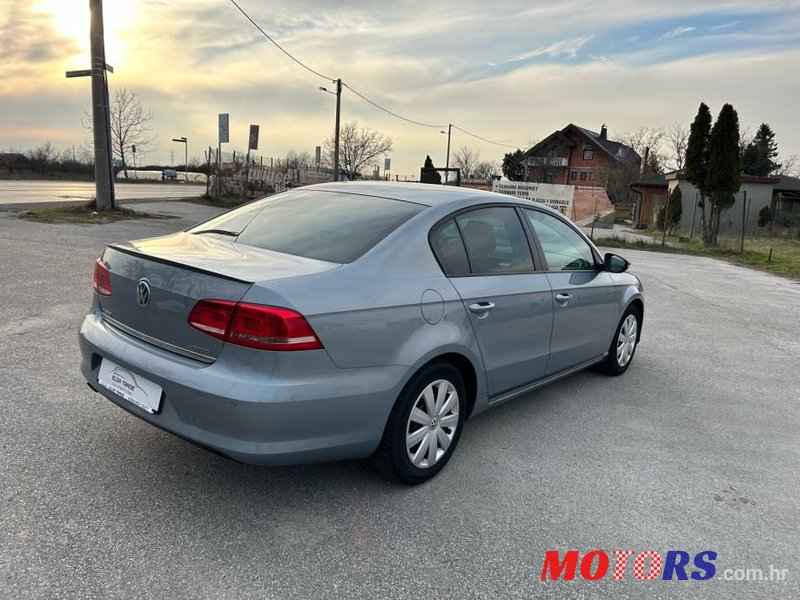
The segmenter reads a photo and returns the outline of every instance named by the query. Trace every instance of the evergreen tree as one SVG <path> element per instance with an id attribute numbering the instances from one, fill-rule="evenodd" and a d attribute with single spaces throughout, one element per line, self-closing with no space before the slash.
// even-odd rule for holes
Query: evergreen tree
<path id="1" fill-rule="evenodd" d="M 441 184 L 441 176 L 439 172 L 435 170 L 435 168 L 429 155 L 425 159 L 424 165 L 421 171 L 420 183 Z"/>
<path id="2" fill-rule="evenodd" d="M 765 206 L 759 211 L 758 226 L 761 227 L 765 227 L 771 224 L 773 220 L 773 213 L 770 207 Z"/>
<path id="3" fill-rule="evenodd" d="M 677 185 L 669 195 L 669 200 L 660 208 L 658 212 L 656 225 L 658 229 L 663 230 L 665 223 L 665 211 L 669 210 L 666 219 L 666 227 L 669 233 L 674 233 L 676 227 L 680 222 L 682 215 L 682 193 L 680 187 Z"/>
<path id="4" fill-rule="evenodd" d="M 686 152 L 685 165 L 685 175 L 690 182 L 697 187 L 700 197 L 698 204 L 700 211 L 700 222 L 704 240 L 707 239 L 707 230 L 705 212 L 705 200 L 708 194 L 707 180 L 708 176 L 709 145 L 712 123 L 712 117 L 708 107 L 705 103 L 701 103 L 697 114 L 691 126 Z"/>
<path id="5" fill-rule="evenodd" d="M 524 152 L 519 149 L 514 152 L 506 153 L 503 158 L 502 167 L 501 166 L 503 174 L 511 181 L 521 181 L 524 179 L 525 169 L 522 161 Z"/>
<path id="6" fill-rule="evenodd" d="M 780 169 L 781 165 L 776 163 L 774 159 L 778 157 L 778 148 L 775 139 L 775 135 L 770 126 L 766 123 L 762 123 L 753 139 L 745 148 L 742 158 L 742 172 L 749 175 L 765 177 Z"/>
<path id="7" fill-rule="evenodd" d="M 710 211 L 706 243 L 710 245 L 716 245 L 719 230 L 721 213 L 734 204 L 735 200 L 734 194 L 739 191 L 741 182 L 741 160 L 739 142 L 740 138 L 738 116 L 732 105 L 726 103 L 720 112 L 711 132 L 709 144 L 709 156 L 706 186 L 710 194 Z"/>
<path id="8" fill-rule="evenodd" d="M 682 193 L 680 187 L 676 186 L 671 193 L 669 198 L 668 223 L 670 230 L 674 233 L 675 229 L 680 222 L 682 217 Z"/>

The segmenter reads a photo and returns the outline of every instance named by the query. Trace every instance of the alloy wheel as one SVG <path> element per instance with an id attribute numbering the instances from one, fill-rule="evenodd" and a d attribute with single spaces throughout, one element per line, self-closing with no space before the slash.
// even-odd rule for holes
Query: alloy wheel
<path id="1" fill-rule="evenodd" d="M 447 451 L 458 429 L 460 404 L 458 392 L 452 383 L 441 378 L 427 385 L 416 399 L 408 418 L 406 429 L 406 450 L 409 459 L 415 467 L 425 469 L 437 463 Z"/>
<path id="2" fill-rule="evenodd" d="M 638 322 L 635 314 L 629 314 L 623 322 L 618 335 L 616 350 L 616 354 L 617 362 L 620 367 L 625 367 L 632 358 L 636 346 L 638 331 Z"/>

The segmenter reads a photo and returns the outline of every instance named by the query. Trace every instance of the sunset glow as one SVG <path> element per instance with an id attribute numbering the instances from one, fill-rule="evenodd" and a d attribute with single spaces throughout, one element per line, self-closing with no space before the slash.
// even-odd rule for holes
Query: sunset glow
<path id="1" fill-rule="evenodd" d="M 90 17 L 88 0 L 41 0 L 36 6 L 42 15 L 49 19 L 54 30 L 62 37 L 72 43 L 73 55 L 88 56 L 90 44 Z M 119 62 L 124 59 L 124 32 L 131 27 L 136 13 L 134 0 L 115 0 L 103 3 L 106 53 L 108 59 Z"/>

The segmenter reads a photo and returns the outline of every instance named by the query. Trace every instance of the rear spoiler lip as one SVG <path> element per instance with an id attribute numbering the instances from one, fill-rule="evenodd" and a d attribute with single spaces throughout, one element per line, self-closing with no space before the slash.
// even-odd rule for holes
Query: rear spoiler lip
<path id="1" fill-rule="evenodd" d="M 124 244 L 118 243 L 105 244 L 109 248 L 126 254 L 145 258 L 152 261 L 172 266 L 176 266 L 197 272 L 211 275 L 232 281 L 251 285 L 257 282 L 239 278 L 221 272 L 177 261 L 173 261 L 168 259 L 143 252 L 139 250 L 127 243 Z"/>

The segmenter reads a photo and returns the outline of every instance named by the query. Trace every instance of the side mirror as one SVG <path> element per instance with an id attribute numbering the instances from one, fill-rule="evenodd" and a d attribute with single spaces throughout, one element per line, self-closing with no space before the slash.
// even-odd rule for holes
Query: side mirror
<path id="1" fill-rule="evenodd" d="M 623 273 L 628 269 L 630 262 L 622 257 L 612 253 L 606 253 L 604 256 L 604 270 L 611 273 Z"/>

